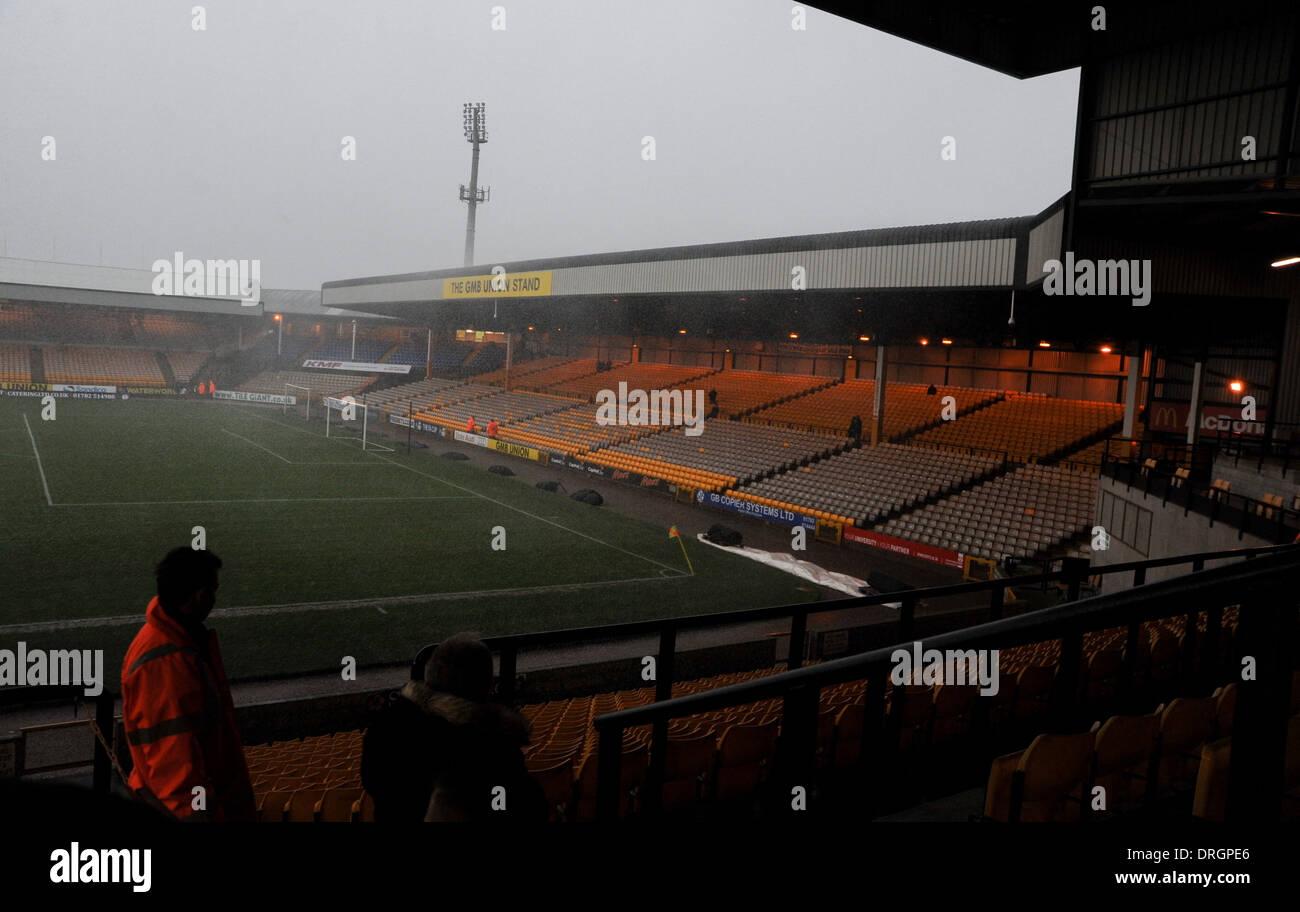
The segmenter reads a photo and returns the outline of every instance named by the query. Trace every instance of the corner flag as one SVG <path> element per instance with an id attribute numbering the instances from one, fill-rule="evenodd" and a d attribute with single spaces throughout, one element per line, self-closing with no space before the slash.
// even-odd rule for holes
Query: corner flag
<path id="1" fill-rule="evenodd" d="M 694 576 L 694 571 L 685 548 L 684 541 L 680 535 L 675 525 L 669 528 L 669 537 L 677 539 L 682 548 L 683 553 L 691 573 Z"/>

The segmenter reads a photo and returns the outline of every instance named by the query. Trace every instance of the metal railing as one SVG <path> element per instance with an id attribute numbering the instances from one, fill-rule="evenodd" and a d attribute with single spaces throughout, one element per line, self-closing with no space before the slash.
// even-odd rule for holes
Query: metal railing
<path id="1" fill-rule="evenodd" d="M 1171 503 L 1208 518 L 1212 522 L 1224 522 L 1239 530 L 1242 535 L 1249 533 L 1279 544 L 1292 543 L 1300 532 L 1300 511 L 1270 504 L 1214 487 L 1192 477 L 1180 478 L 1165 465 L 1148 467 L 1129 460 L 1107 457 L 1103 463 L 1102 474 L 1132 488 L 1141 489 L 1145 495 L 1160 498 L 1163 504 Z"/>
<path id="2" fill-rule="evenodd" d="M 1185 636 L 1195 644 L 1199 613 L 1207 612 L 1204 656 L 1218 654 L 1223 607 L 1240 604 L 1243 650 L 1269 669 L 1240 686 L 1229 788 L 1229 819 L 1254 815 L 1267 820 L 1279 805 L 1286 720 L 1284 710 L 1289 693 L 1296 627 L 1296 595 L 1300 582 L 1300 548 L 1286 546 L 1229 552 L 1214 552 L 1094 568 L 1093 573 L 1133 572 L 1135 588 L 942 634 L 926 641 L 927 649 L 1000 649 L 1049 640 L 1061 640 L 1060 663 L 1051 702 L 1053 716 L 1073 722 L 1084 632 L 1122 626 L 1129 630 L 1120 690 L 1131 693 L 1141 623 L 1163 617 L 1186 616 Z M 656 813 L 663 783 L 669 720 L 779 697 L 784 700 L 775 781 L 785 788 L 808 783 L 814 769 L 820 689 L 834 684 L 866 679 L 866 709 L 863 722 L 859 781 L 890 784 L 889 776 L 871 777 L 873 762 L 888 770 L 902 725 L 903 699 L 894 699 L 885 725 L 885 685 L 897 646 L 910 646 L 910 634 L 901 617 L 897 645 L 706 692 L 604 714 L 594 721 L 599 734 L 596 819 L 607 822 L 618 819 L 624 730 L 648 724 L 653 727 L 650 767 L 641 800 L 642 812 Z M 1191 575 L 1142 586 L 1148 568 L 1191 562 Z M 1238 555 L 1248 561 L 1202 571 L 1205 561 Z M 986 714 L 988 701 L 978 701 Z"/>

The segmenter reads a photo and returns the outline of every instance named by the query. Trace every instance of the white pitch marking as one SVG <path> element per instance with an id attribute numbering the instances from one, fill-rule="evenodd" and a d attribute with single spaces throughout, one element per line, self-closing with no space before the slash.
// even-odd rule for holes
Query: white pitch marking
<path id="1" fill-rule="evenodd" d="M 457 484 L 419 470 L 412 467 L 372 452 L 371 455 L 386 462 L 470 494 L 515 512 L 579 536 L 588 540 L 620 552 L 646 561 L 684 576 L 688 575 L 678 569 L 638 553 L 632 552 L 509 504 L 487 496 Z M 277 424 L 287 428 L 311 434 L 311 432 L 264 416 L 254 415 L 262 420 Z"/>
<path id="2" fill-rule="evenodd" d="M 23 413 L 22 417 L 35 454 L 42 483 L 47 501 L 47 505 L 53 506 L 53 503 L 40 456 L 32 430 L 25 413 Z"/>
<path id="3" fill-rule="evenodd" d="M 222 428 L 224 432 L 256 447 L 264 451 L 288 464 L 293 464 L 293 462 L 285 457 L 254 441 L 228 429 Z"/>
<path id="4" fill-rule="evenodd" d="M 383 496 L 363 497 L 309 498 L 244 499 L 128 502 L 92 502 L 52 504 L 53 506 L 68 507 L 156 506 L 161 505 L 202 505 L 256 503 L 344 502 L 360 502 L 377 501 L 386 502 L 460 500 L 470 500 L 474 498 L 464 495 L 448 495 L 444 496 Z"/>
<path id="5" fill-rule="evenodd" d="M 328 610 L 337 610 L 410 604 L 421 604 L 432 601 L 449 601 L 485 598 L 527 596 L 556 591 L 573 591 L 628 584 L 668 582 L 670 578 L 655 576 L 586 582 L 564 583 L 533 587 L 518 587 L 490 590 L 477 590 L 317 602 L 289 603 L 219 608 L 211 612 L 210 618 L 226 618 Z M 132 626 L 140 626 L 140 615 L 119 615 L 115 616 L 0 625 L 0 636 L 82 628 Z M 687 574 L 679 571 L 679 578 L 688 578 Z"/>

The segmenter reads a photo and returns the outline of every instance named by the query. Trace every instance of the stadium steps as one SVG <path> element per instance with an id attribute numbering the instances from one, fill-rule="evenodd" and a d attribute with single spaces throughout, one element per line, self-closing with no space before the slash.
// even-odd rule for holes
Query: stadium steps
<path id="1" fill-rule="evenodd" d="M 868 523 L 864 528 L 881 528 L 892 520 L 923 509 L 927 507 L 996 479 L 1021 466 L 1008 460 L 998 466 L 981 474 L 964 484 L 959 484 L 911 503 L 878 517 L 875 521 Z"/>
<path id="2" fill-rule="evenodd" d="M 295 359 L 295 366 L 300 367 L 303 362 L 312 358 L 315 352 L 327 343 L 323 341 L 319 341 L 305 350 Z"/>
<path id="3" fill-rule="evenodd" d="M 724 416 L 734 420 L 743 420 L 765 409 L 815 393 L 839 384 L 840 379 L 833 379 L 823 384 L 788 395 L 779 397 L 740 411 Z M 724 373 L 722 370 L 716 373 Z"/>
<path id="4" fill-rule="evenodd" d="M 1038 460 L 1039 464 L 1054 465 L 1064 461 L 1068 461 L 1070 456 L 1110 437 L 1117 436 L 1122 433 L 1124 421 L 1121 419 L 1092 434 L 1079 439 L 1057 450 Z"/>
<path id="5" fill-rule="evenodd" d="M 154 352 L 162 375 L 167 386 L 175 386 L 177 382 L 176 377 L 168 360 L 166 355 L 163 351 L 159 350 Z"/>
<path id="6" fill-rule="evenodd" d="M 488 343 L 484 342 L 476 343 L 459 365 L 461 369 L 466 368 L 475 359 Z"/>
<path id="7" fill-rule="evenodd" d="M 730 417 L 734 420 L 745 420 L 759 412 L 787 402 L 793 401 L 830 388 L 843 382 L 839 379 L 831 379 L 829 382 L 785 396 L 773 400 L 738 412 Z"/>
<path id="8" fill-rule="evenodd" d="M 29 353 L 31 381 L 35 383 L 46 383 L 43 353 L 43 349 L 39 346 L 32 346 Z"/>
<path id="9" fill-rule="evenodd" d="M 404 343 L 400 340 L 394 344 L 378 359 L 378 363 L 387 363 L 389 358 L 400 349 L 402 348 Z"/>
<path id="10" fill-rule="evenodd" d="M 928 431 L 947 423 L 940 418 L 921 426 L 906 431 L 888 440 L 892 443 L 903 443 Z M 957 418 L 963 417 L 985 409 L 1004 401 L 1007 397 L 1005 392 L 1000 392 L 993 400 L 980 403 L 957 411 Z M 886 412 L 888 409 L 888 396 L 886 392 Z"/>

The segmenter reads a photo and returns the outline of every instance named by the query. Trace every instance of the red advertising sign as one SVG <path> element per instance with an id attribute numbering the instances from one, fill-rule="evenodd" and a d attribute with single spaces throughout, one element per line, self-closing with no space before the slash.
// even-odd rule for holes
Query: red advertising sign
<path id="1" fill-rule="evenodd" d="M 1201 419 L 1201 435 L 1217 437 L 1238 433 L 1247 437 L 1263 437 L 1265 433 L 1266 409 L 1255 409 L 1253 420 L 1245 420 L 1242 416 L 1243 408 L 1238 406 L 1203 405 Z M 1185 434 L 1188 428 L 1189 403 L 1155 402 L 1148 411 L 1147 419 L 1148 427 L 1154 431 L 1169 432 Z"/>
<path id="2" fill-rule="evenodd" d="M 850 541 L 907 556 L 921 559 L 958 569 L 962 568 L 964 564 L 963 555 L 957 552 L 917 542 L 896 538 L 870 530 L 848 527 L 843 530 L 843 539 Z"/>

